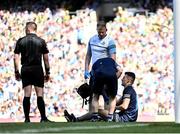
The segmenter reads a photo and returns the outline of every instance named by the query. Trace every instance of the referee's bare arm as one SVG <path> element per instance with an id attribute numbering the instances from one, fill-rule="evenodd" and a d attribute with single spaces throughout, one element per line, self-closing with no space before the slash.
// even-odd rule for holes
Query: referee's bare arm
<path id="1" fill-rule="evenodd" d="M 18 71 L 19 73 L 19 54 L 14 54 L 14 71 L 17 72 Z"/>
<path id="2" fill-rule="evenodd" d="M 50 68 L 49 61 L 48 52 L 47 54 L 43 54 L 44 65 L 45 67 L 46 75 L 49 75 L 50 73 Z"/>

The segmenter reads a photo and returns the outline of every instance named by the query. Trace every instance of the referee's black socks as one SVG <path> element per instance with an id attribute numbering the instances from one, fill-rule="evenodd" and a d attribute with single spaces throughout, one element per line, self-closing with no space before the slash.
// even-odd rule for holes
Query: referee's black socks
<path id="1" fill-rule="evenodd" d="M 30 122 L 29 116 L 30 108 L 30 97 L 24 97 L 23 102 L 23 108 L 25 117 L 25 121 L 28 122 Z"/>
<path id="2" fill-rule="evenodd" d="M 37 97 L 37 105 L 41 115 L 41 119 L 44 120 L 46 119 L 45 108 L 45 104 L 43 98 L 44 97 Z"/>

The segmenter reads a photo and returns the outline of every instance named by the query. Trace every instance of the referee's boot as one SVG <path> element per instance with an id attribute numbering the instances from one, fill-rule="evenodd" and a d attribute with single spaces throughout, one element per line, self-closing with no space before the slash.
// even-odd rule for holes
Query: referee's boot
<path id="1" fill-rule="evenodd" d="M 30 119 L 25 119 L 24 123 L 25 122 L 26 123 L 30 123 Z"/>
<path id="2" fill-rule="evenodd" d="M 47 117 L 45 118 L 43 120 L 43 117 L 40 121 L 41 123 L 46 122 L 53 122 L 55 121 L 50 121 Z"/>

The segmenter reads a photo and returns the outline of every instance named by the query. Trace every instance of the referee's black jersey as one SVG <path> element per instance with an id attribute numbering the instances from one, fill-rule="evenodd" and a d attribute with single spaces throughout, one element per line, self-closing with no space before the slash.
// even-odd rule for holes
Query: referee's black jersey
<path id="1" fill-rule="evenodd" d="M 39 37 L 35 34 L 30 33 L 23 37 L 18 40 L 16 44 L 14 52 L 16 54 L 20 54 L 21 52 L 21 62 L 22 66 L 27 66 L 42 65 L 42 54 L 50 53 L 49 52 L 49 51 L 45 42 L 42 38 Z"/>

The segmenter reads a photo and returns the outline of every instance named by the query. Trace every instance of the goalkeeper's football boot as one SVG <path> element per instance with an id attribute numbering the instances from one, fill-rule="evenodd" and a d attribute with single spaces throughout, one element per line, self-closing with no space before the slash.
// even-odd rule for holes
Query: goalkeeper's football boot
<path id="1" fill-rule="evenodd" d="M 73 122 L 73 118 L 72 115 L 69 114 L 67 110 L 64 110 L 64 117 L 66 118 L 67 122 Z"/>
<path id="2" fill-rule="evenodd" d="M 71 114 L 72 120 L 72 122 L 77 122 L 79 120 L 73 115 L 75 114 Z"/>

